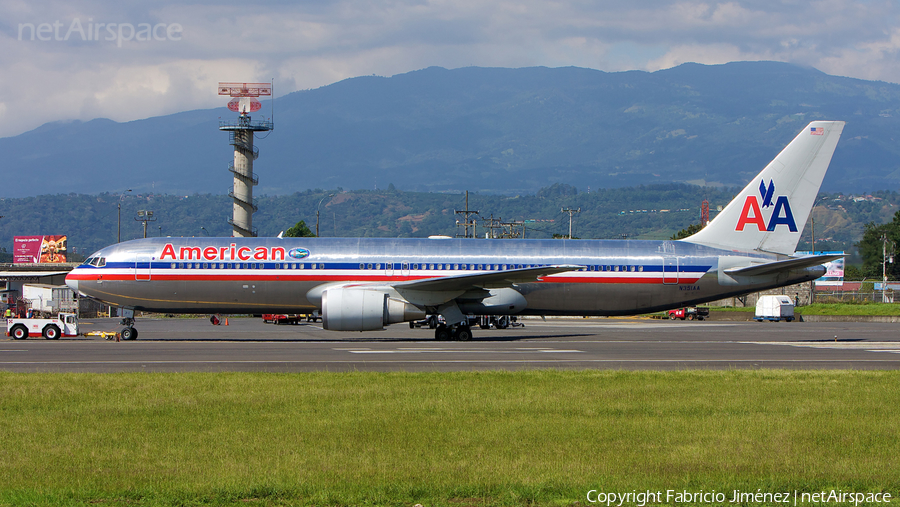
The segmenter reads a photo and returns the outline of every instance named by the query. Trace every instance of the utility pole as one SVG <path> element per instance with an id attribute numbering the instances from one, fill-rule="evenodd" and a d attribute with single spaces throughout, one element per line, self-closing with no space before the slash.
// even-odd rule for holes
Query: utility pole
<path id="1" fill-rule="evenodd" d="M 504 238 L 513 239 L 521 237 L 524 239 L 524 233 L 525 225 L 524 221 L 510 221 L 512 222 L 500 223 L 501 228 L 501 237 Z M 522 231 L 521 236 L 518 230 L 518 226 L 522 226 Z"/>
<path id="2" fill-rule="evenodd" d="M 812 210 L 810 214 L 811 226 L 811 243 L 812 255 L 816 255 L 815 246 L 814 222 L 814 218 Z M 813 304 L 815 301 L 815 281 L 810 279 L 809 284 L 809 289 L 810 293 L 809 300 L 809 304 Z"/>
<path id="3" fill-rule="evenodd" d="M 815 209 L 818 203 L 828 198 L 826 195 L 817 199 L 814 203 L 810 213 L 811 235 L 811 245 L 812 255 L 816 255 L 815 242 L 815 235 L 814 230 L 815 222 L 814 217 Z M 811 279 L 809 283 L 810 291 L 809 304 L 815 303 L 815 281 Z"/>
<path id="4" fill-rule="evenodd" d="M 886 249 L 886 245 L 888 241 L 886 234 L 884 234 L 882 238 L 883 242 L 883 257 L 882 288 L 882 302 L 885 302 L 885 297 L 887 286 L 886 265 L 888 262 L 888 255 Z M 892 244 L 892 253 L 890 257 L 890 262 L 893 263 L 893 242 Z"/>
<path id="5" fill-rule="evenodd" d="M 488 224 L 486 226 L 489 231 L 488 237 L 491 239 L 497 239 L 499 234 L 495 234 L 495 230 L 501 228 L 503 224 L 501 218 L 494 219 L 492 213 L 490 218 L 484 218 L 482 223 L 486 222 Z M 502 229 L 499 237 L 503 237 Z"/>
<path id="6" fill-rule="evenodd" d="M 580 207 L 576 209 L 566 208 L 562 208 L 561 212 L 569 214 L 569 230 L 568 239 L 572 239 L 572 227 L 573 215 L 581 211 Z"/>
<path id="7" fill-rule="evenodd" d="M 479 214 L 480 212 L 476 210 L 470 210 L 468 200 L 468 191 L 466 191 L 465 198 L 465 210 L 455 210 L 456 214 L 464 215 L 464 220 L 462 224 L 464 227 L 464 235 L 461 237 L 469 238 L 469 228 L 472 227 L 472 238 L 477 237 L 477 232 L 475 220 L 470 220 L 470 216 Z M 457 224 L 458 230 L 460 224 L 459 220 L 457 220 Z M 457 229 L 457 237 L 460 237 L 458 231 Z"/>

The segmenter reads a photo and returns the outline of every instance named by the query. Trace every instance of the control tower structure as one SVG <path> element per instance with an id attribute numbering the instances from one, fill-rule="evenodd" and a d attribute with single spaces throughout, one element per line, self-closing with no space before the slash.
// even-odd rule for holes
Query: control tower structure
<path id="1" fill-rule="evenodd" d="M 273 119 L 252 121 L 249 113 L 261 110 L 261 104 L 256 97 L 272 95 L 272 85 L 268 83 L 219 83 L 218 95 L 228 95 L 233 98 L 228 104 L 228 109 L 240 113 L 237 121 L 220 120 L 219 125 L 220 130 L 229 132 L 230 143 L 234 148 L 234 160 L 229 169 L 233 176 L 233 187 L 229 194 L 233 201 L 233 217 L 227 221 L 233 227 L 232 237 L 257 237 L 257 230 L 252 224 L 252 214 L 259 210 L 252 193 L 253 186 L 258 185 L 258 177 L 253 174 L 253 162 L 259 157 L 259 150 L 253 144 L 255 132 L 267 132 L 274 129 Z"/>

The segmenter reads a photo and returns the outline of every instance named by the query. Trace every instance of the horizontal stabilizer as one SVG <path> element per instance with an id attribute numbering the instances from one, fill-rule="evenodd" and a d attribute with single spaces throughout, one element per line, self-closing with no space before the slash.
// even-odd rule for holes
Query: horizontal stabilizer
<path id="1" fill-rule="evenodd" d="M 540 277 L 583 269 L 581 265 L 553 265 L 549 266 L 517 269 L 493 272 L 475 273 L 394 283 L 394 288 L 401 289 L 428 291 L 450 291 L 467 290 L 471 288 L 495 288 L 508 287 L 517 283 L 529 283 L 539 281 Z"/>
<path id="2" fill-rule="evenodd" d="M 796 269 L 800 269 L 823 264 L 844 257 L 844 255 L 838 254 L 833 254 L 829 255 L 817 255 L 770 262 L 743 267 L 727 269 L 724 272 L 732 276 L 759 276 Z"/>

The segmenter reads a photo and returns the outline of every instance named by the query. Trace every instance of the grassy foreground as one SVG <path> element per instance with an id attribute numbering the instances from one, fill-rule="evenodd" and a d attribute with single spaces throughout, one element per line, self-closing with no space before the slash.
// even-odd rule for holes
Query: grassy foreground
<path id="1" fill-rule="evenodd" d="M 588 490 L 615 491 L 686 489 L 690 491 L 818 491 L 824 489 L 900 494 L 900 389 L 900 372 L 794 371 L 609 372 L 531 371 L 527 372 L 275 374 L 244 373 L 124 374 L 0 374 L 0 505 L 456 505 L 585 505 Z"/>

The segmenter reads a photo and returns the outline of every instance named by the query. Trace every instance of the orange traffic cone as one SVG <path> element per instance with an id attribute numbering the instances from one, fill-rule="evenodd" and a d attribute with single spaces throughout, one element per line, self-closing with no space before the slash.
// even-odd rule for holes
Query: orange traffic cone
<path id="1" fill-rule="evenodd" d="M 225 326 L 228 326 L 229 325 L 228 320 L 228 319 L 226 316 L 225 321 Z"/>

